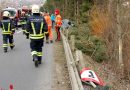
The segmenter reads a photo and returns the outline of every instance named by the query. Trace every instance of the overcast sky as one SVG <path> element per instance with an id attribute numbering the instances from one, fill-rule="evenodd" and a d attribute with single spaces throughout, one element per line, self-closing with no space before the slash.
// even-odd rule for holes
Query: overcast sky
<path id="1" fill-rule="evenodd" d="M 15 6 L 27 5 L 38 4 L 40 5 L 44 3 L 46 0 L 0 0 L 0 4 L 1 6 L 1 2 L 5 2 L 10 3 L 6 5 L 10 5 L 12 3 L 13 6 L 15 3 Z"/>

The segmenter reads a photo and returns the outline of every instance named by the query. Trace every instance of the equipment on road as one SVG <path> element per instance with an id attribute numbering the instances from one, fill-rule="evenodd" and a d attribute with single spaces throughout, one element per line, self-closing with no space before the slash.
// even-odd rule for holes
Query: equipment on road
<path id="1" fill-rule="evenodd" d="M 8 89 L 0 88 L 0 90 L 14 90 L 14 88 L 13 84 L 10 84 Z"/>
<path id="2" fill-rule="evenodd" d="M 11 83 L 9 89 L 10 90 L 14 90 L 14 87 Z"/>
<path id="3" fill-rule="evenodd" d="M 81 76 L 81 80 L 84 82 L 89 82 L 94 88 L 98 87 L 95 85 L 105 86 L 105 83 L 99 78 L 95 72 L 88 68 L 83 68 L 85 69 L 81 70 L 80 74 Z"/>

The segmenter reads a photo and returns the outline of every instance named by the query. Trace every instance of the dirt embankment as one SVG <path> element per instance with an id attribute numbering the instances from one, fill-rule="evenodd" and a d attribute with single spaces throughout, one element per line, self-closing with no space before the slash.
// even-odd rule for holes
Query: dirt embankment
<path id="1" fill-rule="evenodd" d="M 106 84 L 106 85 L 110 87 L 110 89 L 108 90 L 130 90 L 130 85 L 128 81 L 120 78 L 120 74 L 118 75 L 114 73 L 116 72 L 112 71 L 112 70 L 108 62 L 108 65 L 106 62 L 102 63 L 98 63 L 91 59 L 89 56 L 85 55 L 84 54 L 84 59 L 86 66 L 87 67 L 88 67 L 96 72 L 101 79 L 103 79 L 103 80 Z"/>
<path id="2" fill-rule="evenodd" d="M 67 65 L 65 57 L 63 45 L 61 40 L 60 42 L 55 42 L 54 45 L 54 59 L 55 57 L 54 64 L 54 78 L 53 82 L 54 82 L 52 87 L 53 89 L 51 90 L 73 90 L 71 88 L 71 84 L 69 79 L 69 75 Z"/>

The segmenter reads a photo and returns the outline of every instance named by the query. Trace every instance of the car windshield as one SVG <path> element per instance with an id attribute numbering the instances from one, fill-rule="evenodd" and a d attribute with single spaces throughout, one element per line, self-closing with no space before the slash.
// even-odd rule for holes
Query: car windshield
<path id="1" fill-rule="evenodd" d="M 14 16 L 13 17 L 17 14 L 16 13 L 15 11 L 8 11 L 10 12 L 10 16 Z"/>

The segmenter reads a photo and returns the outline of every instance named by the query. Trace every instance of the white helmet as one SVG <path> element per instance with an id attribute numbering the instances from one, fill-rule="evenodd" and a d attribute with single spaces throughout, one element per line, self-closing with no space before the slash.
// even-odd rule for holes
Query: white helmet
<path id="1" fill-rule="evenodd" d="M 8 17 L 10 16 L 10 13 L 8 11 L 4 11 L 3 14 L 3 16 Z"/>
<path id="2" fill-rule="evenodd" d="M 33 5 L 32 8 L 32 13 L 40 13 L 40 7 L 37 5 Z"/>

